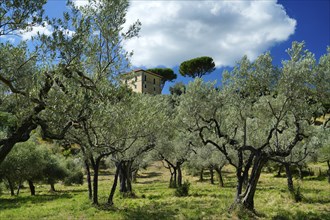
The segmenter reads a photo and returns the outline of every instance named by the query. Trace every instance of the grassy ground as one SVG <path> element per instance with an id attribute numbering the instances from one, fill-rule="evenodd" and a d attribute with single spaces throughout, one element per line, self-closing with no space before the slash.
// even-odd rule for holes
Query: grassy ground
<path id="1" fill-rule="evenodd" d="M 137 198 L 122 198 L 117 193 L 114 201 L 116 206 L 109 208 L 104 206 L 96 207 L 91 205 L 87 197 L 87 185 L 66 187 L 59 184 L 56 185 L 58 192 L 54 193 L 49 192 L 49 186 L 37 185 L 37 195 L 32 197 L 27 189 L 23 189 L 20 195 L 12 197 L 5 192 L 0 198 L 0 219 L 124 219 L 239 219 L 240 213 L 228 214 L 228 209 L 233 200 L 235 189 L 235 180 L 234 175 L 229 169 L 225 170 L 225 187 L 221 188 L 217 185 L 211 185 L 208 181 L 200 182 L 194 177 L 184 177 L 191 182 L 190 197 L 173 197 L 174 190 L 168 188 L 168 177 L 167 170 L 156 164 L 141 173 L 137 183 L 133 185 Z M 299 186 L 304 197 L 303 202 L 295 203 L 286 191 L 286 178 L 274 178 L 274 174 L 263 173 L 256 193 L 255 204 L 259 219 L 330 219 L 330 187 L 325 178 L 307 178 L 303 181 L 295 180 L 295 185 Z M 100 178 L 100 204 L 105 203 L 112 183 L 112 176 L 105 173 Z M 244 219 L 250 219 L 246 215 Z"/>

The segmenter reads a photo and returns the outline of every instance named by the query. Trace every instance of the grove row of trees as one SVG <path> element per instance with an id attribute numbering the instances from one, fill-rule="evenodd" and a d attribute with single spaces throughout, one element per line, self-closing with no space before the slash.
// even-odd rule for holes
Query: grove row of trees
<path id="1" fill-rule="evenodd" d="M 83 174 L 80 163 L 78 159 L 73 159 L 70 157 L 64 157 L 61 153 L 56 153 L 59 149 L 52 144 L 40 144 L 34 137 L 26 142 L 17 144 L 0 166 L 0 178 L 10 190 L 11 195 L 15 195 L 15 190 L 17 188 L 16 195 L 18 195 L 24 182 L 27 181 L 30 189 L 31 195 L 35 195 L 36 194 L 34 182 L 41 182 L 50 185 L 50 191 L 55 193 L 55 183 L 61 180 L 63 181 L 65 185 L 78 184 L 83 184 Z"/>
<path id="2" fill-rule="evenodd" d="M 182 65 L 182 71 L 197 78 L 186 87 L 182 85 L 172 88 L 173 94 L 152 96 L 132 93 L 130 89 L 120 83 L 120 73 L 127 72 L 130 54 L 122 49 L 122 43 L 126 40 L 137 36 L 141 25 L 139 21 L 131 25 L 127 30 L 123 29 L 128 2 L 123 0 L 109 1 L 90 0 L 90 4 L 82 8 L 77 8 L 69 2 L 72 11 L 64 14 L 62 19 L 47 20 L 48 24 L 53 25 L 53 32 L 51 36 L 39 35 L 35 42 L 36 48 L 32 50 L 23 42 L 17 45 L 8 42 L 0 44 L 0 115 L 1 119 L 0 134 L 0 165 L 5 164 L 10 157 L 16 158 L 14 149 L 19 147 L 17 143 L 29 140 L 32 131 L 40 127 L 42 137 L 60 141 L 63 146 L 79 146 L 80 158 L 85 167 L 90 198 L 94 204 L 98 204 L 98 176 L 101 163 L 106 160 L 115 167 L 114 180 L 110 189 L 108 203 L 112 206 L 114 193 L 119 182 L 120 193 L 133 194 L 132 183 L 138 170 L 147 165 L 149 161 L 162 160 L 171 173 L 170 187 L 182 186 L 182 166 L 186 161 L 217 171 L 221 177 L 221 169 L 227 163 L 235 168 L 237 181 L 236 193 L 233 208 L 238 204 L 250 210 L 254 210 L 254 196 L 261 172 L 267 162 L 271 161 L 288 166 L 301 163 L 321 149 L 329 152 L 329 120 L 315 127 L 315 119 L 329 111 L 330 89 L 330 48 L 317 62 L 312 53 L 304 49 L 304 43 L 294 42 L 288 51 L 289 59 L 283 62 L 281 67 L 273 67 L 271 55 L 266 52 L 251 63 L 246 56 L 239 61 L 233 70 L 224 72 L 222 86 L 217 88 L 214 83 L 205 83 L 199 77 L 204 74 L 213 70 L 212 60 L 205 58 L 203 68 L 196 68 L 196 59 Z M 34 15 L 42 16 L 42 3 L 7 1 L 1 4 L 0 38 L 43 22 Z M 32 176 L 28 175 L 21 180 L 32 180 Z M 288 178 L 290 190 L 294 191 L 293 185 Z M 329 158 L 321 158 L 329 164 Z"/>

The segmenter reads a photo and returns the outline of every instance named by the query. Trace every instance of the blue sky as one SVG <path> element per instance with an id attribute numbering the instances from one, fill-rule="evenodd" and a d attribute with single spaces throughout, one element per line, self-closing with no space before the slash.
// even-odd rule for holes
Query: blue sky
<path id="1" fill-rule="evenodd" d="M 305 41 L 307 48 L 315 54 L 317 59 L 326 52 L 326 48 L 330 43 L 330 0 L 292 0 L 288 1 L 276 0 L 238 1 L 240 0 L 215 1 L 209 0 L 205 1 L 189 0 L 164 1 L 158 0 L 131 0 L 127 16 L 127 26 L 138 19 L 143 23 L 139 38 L 127 42 L 123 47 L 129 51 L 134 50 L 134 55 L 131 60 L 133 68 L 152 68 L 161 66 L 172 68 L 178 73 L 178 65 L 185 60 L 200 56 L 210 56 L 214 58 L 217 68 L 211 75 L 203 76 L 204 80 L 221 80 L 221 74 L 224 69 L 230 69 L 243 55 L 247 55 L 252 60 L 262 53 L 270 51 L 273 57 L 275 65 L 279 65 L 282 60 L 288 58 L 285 51 L 293 41 Z M 61 17 L 62 13 L 67 9 L 65 0 L 48 0 L 45 9 L 46 15 L 53 17 Z M 168 93 L 168 88 L 176 82 L 188 83 L 191 79 L 182 77 L 178 74 L 178 79 L 172 83 L 166 83 L 162 93 Z M 47 27 L 34 29 L 47 34 L 51 33 L 51 27 Z M 86 4 L 87 0 L 73 0 L 77 6 Z M 22 39 L 28 39 L 33 33 L 22 35 Z"/>
<path id="2" fill-rule="evenodd" d="M 330 46 L 330 1 L 326 0 L 281 0 L 277 3 L 282 5 L 289 17 L 295 19 L 297 22 L 294 33 L 286 40 L 273 45 L 265 51 L 270 51 L 275 65 L 280 65 L 283 59 L 288 59 L 285 49 L 290 48 L 293 41 L 305 41 L 306 47 L 309 50 L 314 53 L 317 60 L 321 56 L 326 53 L 327 46 Z M 202 77 L 206 80 L 212 81 L 221 79 L 221 74 L 224 69 L 230 69 L 230 67 L 219 67 L 216 71 L 209 75 Z M 190 79 L 185 78 L 178 75 L 176 82 L 180 81 L 187 83 Z M 174 83 L 168 83 L 163 90 L 164 93 L 168 93 L 168 89 Z"/>

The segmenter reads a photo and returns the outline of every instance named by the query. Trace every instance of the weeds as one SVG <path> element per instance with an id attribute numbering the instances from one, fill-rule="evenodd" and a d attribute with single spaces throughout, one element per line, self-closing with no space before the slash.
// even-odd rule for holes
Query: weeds
<path id="1" fill-rule="evenodd" d="M 175 196 L 182 197 L 188 196 L 189 195 L 189 191 L 190 185 L 189 181 L 186 180 L 182 185 L 182 186 L 177 187 L 175 192 Z"/>

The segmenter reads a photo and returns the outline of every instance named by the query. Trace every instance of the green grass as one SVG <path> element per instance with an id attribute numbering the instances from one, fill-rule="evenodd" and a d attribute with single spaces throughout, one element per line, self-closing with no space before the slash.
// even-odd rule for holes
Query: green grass
<path id="1" fill-rule="evenodd" d="M 239 219 L 239 217 L 250 220 L 251 216 L 237 212 L 229 214 L 228 209 L 233 201 L 235 190 L 235 174 L 229 169 L 225 170 L 224 177 L 225 187 L 221 188 L 217 185 L 211 185 L 209 181 L 199 182 L 196 177 L 185 176 L 191 183 L 189 197 L 174 197 L 174 189 L 168 189 L 169 176 L 167 170 L 156 164 L 147 170 L 141 172 L 137 183 L 133 185 L 137 198 L 123 198 L 117 193 L 114 200 L 115 206 L 110 208 L 103 205 L 107 199 L 112 182 L 112 176 L 105 173 L 101 176 L 99 196 L 100 206 L 96 207 L 91 204 L 87 197 L 87 185 L 66 187 L 60 184 L 56 185 L 58 192 L 54 193 L 49 193 L 49 186 L 39 184 L 36 189 L 38 195 L 30 197 L 28 189 L 22 189 L 20 196 L 10 196 L 6 191 L 0 198 L 0 219 Z M 304 197 L 302 202 L 295 203 L 286 190 L 286 178 L 274 178 L 274 174 L 268 173 L 262 173 L 255 198 L 255 205 L 259 219 L 330 219 L 330 186 L 325 179 L 307 178 L 303 181 L 294 180 L 295 185 L 299 186 Z"/>

